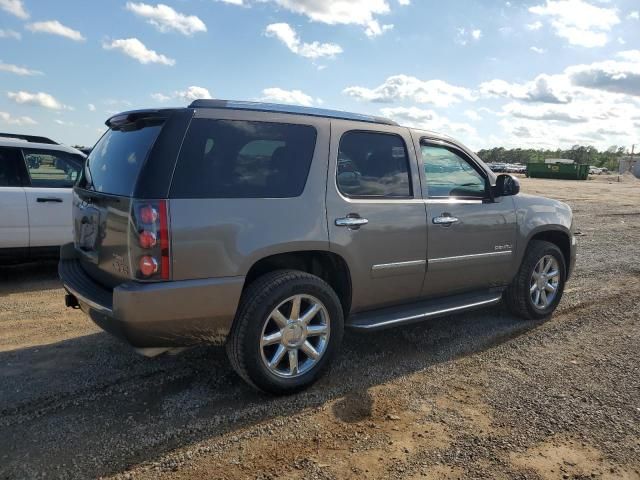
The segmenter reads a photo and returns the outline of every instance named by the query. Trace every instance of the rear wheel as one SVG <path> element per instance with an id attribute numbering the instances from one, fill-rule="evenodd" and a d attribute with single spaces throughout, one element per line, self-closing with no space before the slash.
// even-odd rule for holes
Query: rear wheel
<path id="1" fill-rule="evenodd" d="M 507 305 L 512 313 L 526 319 L 541 319 L 551 315 L 559 303 L 563 293 L 566 276 L 566 267 L 563 254 L 556 245 L 545 241 L 533 240 L 527 250 L 519 271 L 516 277 L 505 293 L 505 298 Z"/>
<path id="2" fill-rule="evenodd" d="M 323 373 L 336 353 L 343 336 L 343 313 L 338 297 L 328 284 L 318 277 L 303 272 L 282 270 L 267 274 L 253 282 L 244 293 L 227 345 L 227 353 L 236 372 L 249 383 L 261 390 L 276 394 L 288 394 L 304 389 L 316 381 Z"/>

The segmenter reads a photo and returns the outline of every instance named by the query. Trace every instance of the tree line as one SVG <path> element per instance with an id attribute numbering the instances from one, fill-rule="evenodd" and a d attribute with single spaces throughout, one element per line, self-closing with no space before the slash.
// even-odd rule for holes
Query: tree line
<path id="1" fill-rule="evenodd" d="M 523 164 L 539 162 L 543 162 L 547 159 L 570 159 L 582 164 L 587 164 L 598 167 L 605 167 L 611 170 L 617 169 L 620 158 L 628 155 L 625 147 L 612 146 L 602 152 L 591 146 L 574 145 L 571 149 L 544 150 L 526 149 L 517 148 L 511 149 L 507 149 L 500 147 L 489 149 L 484 149 L 477 152 L 478 156 L 485 162 L 490 163 L 519 163 Z"/>

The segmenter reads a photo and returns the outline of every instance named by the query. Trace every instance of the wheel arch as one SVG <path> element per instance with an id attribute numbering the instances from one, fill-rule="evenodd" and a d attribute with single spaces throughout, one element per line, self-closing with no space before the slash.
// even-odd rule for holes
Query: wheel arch
<path id="1" fill-rule="evenodd" d="M 565 281 L 567 278 L 571 260 L 571 233 L 563 227 L 559 226 L 557 228 L 543 228 L 531 234 L 527 242 L 526 247 L 523 251 L 523 255 L 520 260 L 520 264 L 524 255 L 524 251 L 528 248 L 532 241 L 537 240 L 546 241 L 555 245 L 561 250 L 565 264 Z"/>
<path id="2" fill-rule="evenodd" d="M 339 297 L 345 317 L 350 313 L 352 292 L 351 275 L 347 262 L 339 255 L 332 252 L 317 250 L 304 250 L 273 254 L 255 261 L 248 271 L 244 281 L 243 291 L 255 280 L 263 275 L 277 270 L 290 269 L 302 271 L 318 276 L 330 285 Z"/>

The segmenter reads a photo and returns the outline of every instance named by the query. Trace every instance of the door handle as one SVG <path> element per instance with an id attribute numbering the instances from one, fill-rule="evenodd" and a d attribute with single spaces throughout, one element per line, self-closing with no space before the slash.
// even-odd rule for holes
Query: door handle
<path id="1" fill-rule="evenodd" d="M 54 197 L 38 197 L 37 200 L 38 203 L 44 203 L 48 202 L 57 203 L 63 203 L 63 199 L 62 198 Z"/>
<path id="2" fill-rule="evenodd" d="M 351 229 L 357 229 L 364 225 L 368 224 L 368 219 L 355 215 L 351 214 L 345 217 L 335 219 L 335 225 L 342 227 L 347 227 Z"/>
<path id="3" fill-rule="evenodd" d="M 460 222 L 459 221 L 459 219 L 448 214 L 443 214 L 442 216 L 434 217 L 432 220 L 433 224 L 440 225 L 448 226 L 454 223 Z"/>

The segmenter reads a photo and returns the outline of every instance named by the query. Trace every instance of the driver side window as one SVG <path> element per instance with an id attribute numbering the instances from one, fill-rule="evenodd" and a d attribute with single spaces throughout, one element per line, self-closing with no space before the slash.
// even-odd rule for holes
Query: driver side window
<path id="1" fill-rule="evenodd" d="M 421 151 L 424 167 L 424 175 L 428 198 L 468 198 L 481 199 L 486 196 L 486 189 L 485 178 L 465 159 L 452 150 L 440 145 L 422 144 Z"/>

